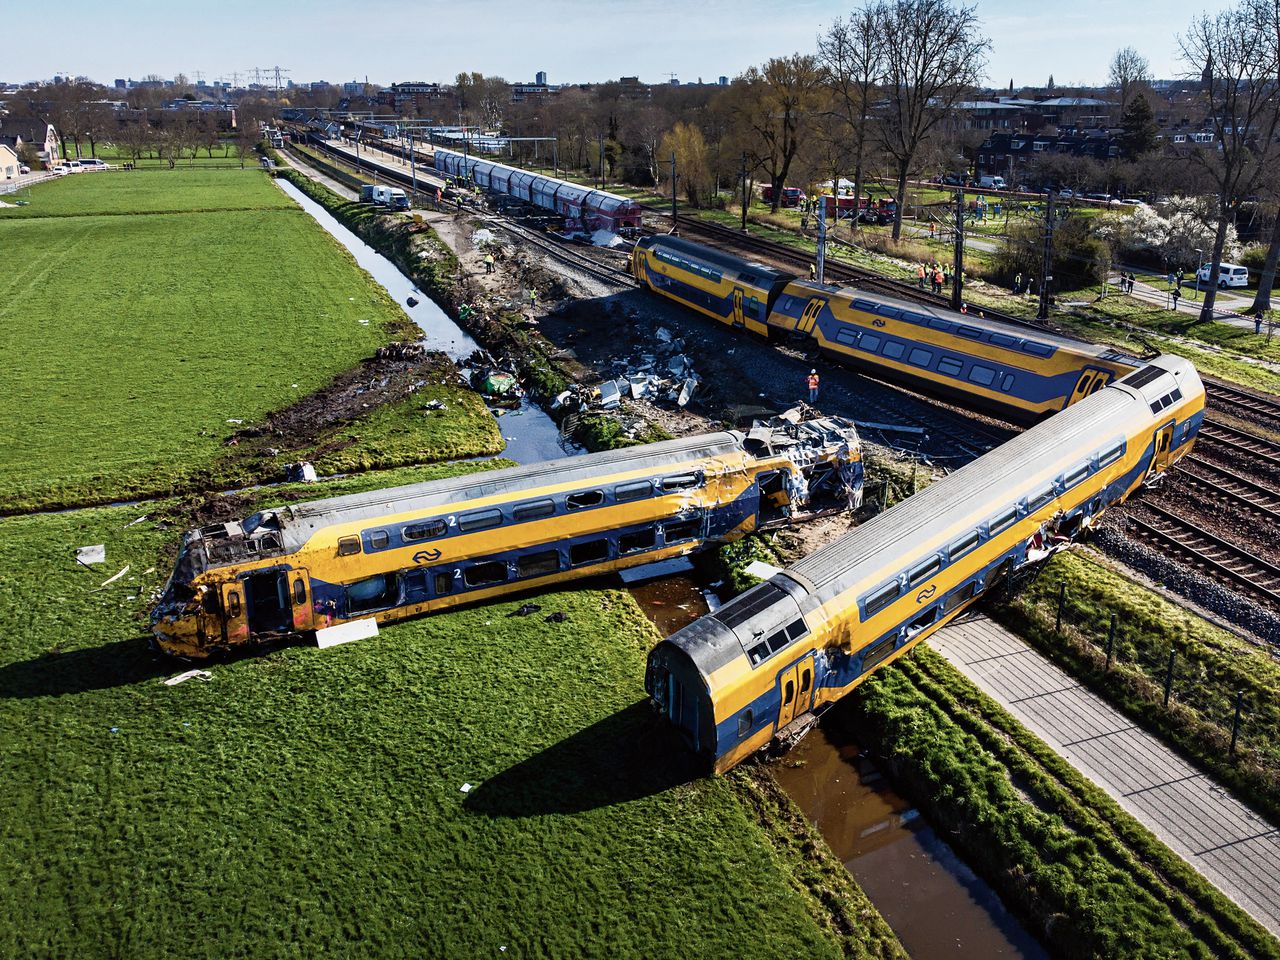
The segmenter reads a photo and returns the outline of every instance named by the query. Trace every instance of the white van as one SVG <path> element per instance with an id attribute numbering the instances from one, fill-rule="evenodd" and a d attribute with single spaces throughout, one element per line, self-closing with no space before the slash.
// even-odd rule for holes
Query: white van
<path id="1" fill-rule="evenodd" d="M 1247 287 L 1249 280 L 1249 272 L 1247 267 L 1224 262 L 1219 265 L 1218 287 L 1222 288 L 1233 287 Z M 1211 276 L 1212 264 L 1205 264 L 1200 269 L 1197 276 L 1199 285 L 1208 285 Z"/>
<path id="2" fill-rule="evenodd" d="M 978 182 L 978 187 L 982 189 L 1003 190 L 1007 189 L 1007 184 L 1002 176 L 982 176 Z"/>

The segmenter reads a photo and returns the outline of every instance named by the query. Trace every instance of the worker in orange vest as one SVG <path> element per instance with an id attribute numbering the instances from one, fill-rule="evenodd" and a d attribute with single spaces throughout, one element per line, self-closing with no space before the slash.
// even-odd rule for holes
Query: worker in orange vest
<path id="1" fill-rule="evenodd" d="M 807 383 L 809 394 L 809 403 L 814 404 L 818 398 L 820 379 L 816 369 L 811 369 L 810 373 L 807 378 Z"/>
<path id="2" fill-rule="evenodd" d="M 918 285 L 920 289 L 924 288 L 926 270 L 923 264 L 919 264 L 917 267 L 917 273 Z"/>
<path id="3" fill-rule="evenodd" d="M 935 288 L 934 293 L 942 293 L 945 282 L 945 276 L 941 267 L 938 267 L 934 274 L 934 280 Z"/>

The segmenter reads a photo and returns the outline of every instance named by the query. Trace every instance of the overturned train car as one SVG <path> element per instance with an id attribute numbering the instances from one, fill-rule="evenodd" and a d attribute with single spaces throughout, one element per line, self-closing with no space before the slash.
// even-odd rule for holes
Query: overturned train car
<path id="1" fill-rule="evenodd" d="M 721 773 L 761 748 L 797 737 L 820 713 L 872 674 L 949 622 L 990 589 L 1069 544 L 1106 509 L 1162 475 L 1191 448 L 1203 417 L 1204 391 L 1195 369 L 1181 357 L 1163 356 L 973 462 L 669 637 L 650 652 L 645 685 L 654 707 L 680 731 L 688 745 Z"/>
<path id="2" fill-rule="evenodd" d="M 150 621 L 156 644 L 170 654 L 197 657 L 370 617 L 383 622 L 678 556 L 785 521 L 796 508 L 830 498 L 851 507 L 861 500 L 862 466 L 856 430 L 848 420 L 827 418 L 752 430 L 686 438 L 538 464 L 286 506 L 256 513 L 244 520 L 187 531 L 173 573 Z"/>

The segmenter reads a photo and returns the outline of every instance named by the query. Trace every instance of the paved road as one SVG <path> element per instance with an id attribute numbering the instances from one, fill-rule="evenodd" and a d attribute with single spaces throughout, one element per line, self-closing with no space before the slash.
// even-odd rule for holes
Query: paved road
<path id="1" fill-rule="evenodd" d="M 1280 831 L 1001 626 L 978 614 L 939 631 L 929 644 L 1080 771 L 1119 802 L 1122 807 L 1275 935 L 1280 932 Z"/>

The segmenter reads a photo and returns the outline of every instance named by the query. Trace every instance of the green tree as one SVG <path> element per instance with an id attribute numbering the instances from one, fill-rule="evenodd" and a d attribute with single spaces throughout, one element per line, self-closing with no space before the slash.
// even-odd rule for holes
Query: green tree
<path id="1" fill-rule="evenodd" d="M 1125 108 L 1121 120 L 1121 146 L 1125 155 L 1130 158 L 1135 158 L 1153 149 L 1158 143 L 1158 123 L 1145 95 L 1138 93 L 1133 97 Z"/>
<path id="2" fill-rule="evenodd" d="M 689 205 L 700 206 L 709 192 L 709 172 L 706 142 L 700 130 L 696 127 L 679 121 L 662 139 L 659 149 L 659 156 L 668 158 L 674 155 L 676 159 L 676 173 Z M 670 167 L 664 170 L 666 181 L 670 179 Z"/>

